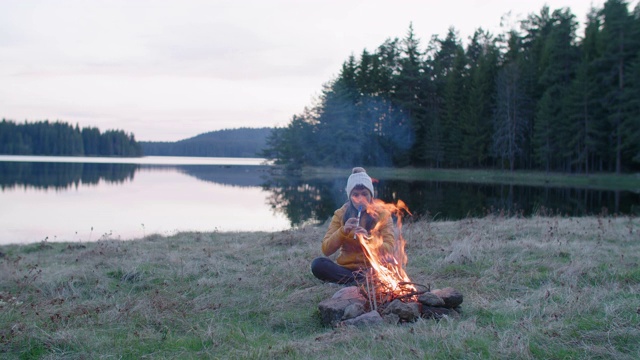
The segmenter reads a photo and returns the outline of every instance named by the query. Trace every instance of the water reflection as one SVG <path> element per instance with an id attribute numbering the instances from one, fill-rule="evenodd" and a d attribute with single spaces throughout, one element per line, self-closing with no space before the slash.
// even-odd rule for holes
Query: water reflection
<path id="1" fill-rule="evenodd" d="M 0 244 L 46 241 L 93 241 L 105 238 L 132 239 L 152 234 L 168 235 L 181 231 L 276 231 L 290 228 L 288 219 L 266 205 L 266 194 L 258 184 L 264 172 L 257 166 L 243 169 L 223 166 L 184 167 L 171 165 L 162 167 L 141 165 L 115 166 L 64 163 L 39 165 L 27 164 L 3 166 L 0 179 L 3 189 L 0 193 Z"/>
<path id="2" fill-rule="evenodd" d="M 196 165 L 156 165 L 119 163 L 11 162 L 0 161 L 0 231 L 0 242 L 28 236 L 33 241 L 49 235 L 96 228 L 96 233 L 115 231 L 126 238 L 150 232 L 201 230 L 208 231 L 216 229 L 230 231 L 278 230 L 309 223 L 318 224 L 325 222 L 347 200 L 344 191 L 346 175 L 335 179 L 305 180 L 290 176 L 270 176 L 269 166 L 240 164 Z M 413 218 L 457 219 L 500 212 L 527 216 L 535 213 L 580 216 L 604 213 L 602 212 L 640 215 L 640 194 L 627 191 L 608 191 L 602 190 L 442 182 L 388 180 L 382 179 L 376 184 L 377 196 L 388 203 L 403 200 L 414 214 Z M 70 240 L 86 240 L 96 235 L 76 236 Z M 69 236 L 59 235 L 62 239 L 69 240 Z M 39 189 L 54 189 L 50 193 Z"/>
<path id="3" fill-rule="evenodd" d="M 331 181 L 321 181 L 307 182 L 290 178 L 271 178 L 262 185 L 263 189 L 271 194 L 267 198 L 268 204 L 277 211 L 284 214 L 290 221 L 292 226 L 297 226 L 307 223 L 314 223 L 318 224 L 323 222 L 329 218 L 337 208 L 341 206 L 346 200 L 344 193 L 344 179 Z"/>
<path id="4" fill-rule="evenodd" d="M 80 185 L 98 184 L 102 180 L 109 183 L 120 183 L 133 180 L 135 172 L 140 165 L 130 164 L 75 163 L 20 162 L 0 162 L 0 187 L 3 191 L 17 187 L 45 189 L 65 189 L 72 186 L 78 187 Z"/>
<path id="5" fill-rule="evenodd" d="M 378 192 L 377 197 L 387 202 L 404 201 L 414 215 L 413 221 L 424 217 L 435 219 L 447 219 L 451 220 L 502 213 L 506 215 L 519 215 L 528 216 L 533 214 L 548 215 L 579 216 L 605 214 L 629 214 L 640 215 L 640 194 L 624 191 L 613 191 L 586 189 L 539 187 L 516 185 L 500 185 L 427 181 L 380 180 L 376 187 Z M 268 198 L 270 206 L 285 214 L 294 226 L 309 222 L 321 223 L 328 219 L 347 199 L 344 191 L 345 179 L 309 181 L 289 179 L 271 179 L 262 186 L 272 194 Z"/>
<path id="6" fill-rule="evenodd" d="M 179 171 L 203 181 L 225 185 L 241 187 L 261 187 L 268 177 L 269 171 L 269 166 L 207 166 L 191 165 L 186 165 L 175 167 Z"/>
<path id="7" fill-rule="evenodd" d="M 152 171 L 176 171 L 205 182 L 241 188 L 262 188 L 267 194 L 267 204 L 271 209 L 285 215 L 293 226 L 309 223 L 322 223 L 346 201 L 343 178 L 328 180 L 304 180 L 294 177 L 271 177 L 268 166 L 240 165 L 154 165 L 95 163 L 0 162 L 0 187 L 3 191 L 18 187 L 61 190 L 82 185 L 96 185 L 101 181 L 118 184 L 134 180 L 136 172 L 145 169 Z M 459 219 L 471 216 L 483 216 L 489 213 L 502 212 L 509 214 L 521 214 L 527 216 L 535 213 L 560 214 L 574 216 L 594 215 L 604 212 L 628 214 L 639 214 L 640 195 L 631 192 L 570 188 L 537 187 L 516 185 L 418 181 L 381 180 L 376 184 L 377 196 L 386 202 L 404 200 L 416 217 L 429 216 L 434 218 Z"/>
<path id="8" fill-rule="evenodd" d="M 61 190 L 82 185 L 95 185 L 102 181 L 115 184 L 133 181 L 136 172 L 142 169 L 171 172 L 176 171 L 206 182 L 237 187 L 253 187 L 258 188 L 263 185 L 268 174 L 269 166 L 253 165 L 147 165 L 116 163 L 90 163 L 6 162 L 0 161 L 0 189 L 7 190 L 17 187 Z"/>
<path id="9" fill-rule="evenodd" d="M 556 214 L 574 216 L 596 215 L 605 212 L 627 214 L 639 214 L 640 195 L 625 191 L 611 191 L 587 189 L 543 187 L 514 185 L 419 181 L 409 182 L 394 181 L 380 181 L 380 198 L 394 200 L 401 199 L 420 216 L 427 215 L 438 218 L 459 219 L 471 216 L 483 216 L 491 213 L 520 214 L 526 216 L 534 214 L 551 215 Z"/>

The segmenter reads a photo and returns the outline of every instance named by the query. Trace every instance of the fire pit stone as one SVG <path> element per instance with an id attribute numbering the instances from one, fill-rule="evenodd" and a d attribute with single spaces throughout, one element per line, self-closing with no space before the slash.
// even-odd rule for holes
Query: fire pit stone
<path id="1" fill-rule="evenodd" d="M 421 317 L 428 319 L 434 319 L 438 320 L 443 318 L 445 316 L 456 318 L 460 316 L 459 312 L 454 309 L 444 307 L 440 307 L 422 306 L 421 311 Z"/>
<path id="2" fill-rule="evenodd" d="M 378 312 L 374 310 L 360 315 L 354 318 L 351 318 L 338 323 L 338 326 L 367 326 L 381 324 L 385 321 L 383 318 Z"/>
<path id="3" fill-rule="evenodd" d="M 333 326 L 367 326 L 382 323 L 395 324 L 415 321 L 419 318 L 432 319 L 440 319 L 446 316 L 451 317 L 459 317 L 461 310 L 460 305 L 463 299 L 463 294 L 453 288 L 436 289 L 419 295 L 416 302 L 396 299 L 386 304 L 379 304 L 379 309 L 369 311 L 369 303 L 361 288 L 357 286 L 351 286 L 340 289 L 332 297 L 321 302 L 318 307 L 323 324 Z"/>
<path id="4" fill-rule="evenodd" d="M 361 315 L 365 314 L 365 312 L 364 305 L 360 303 L 351 303 L 345 308 L 344 313 L 342 317 L 342 320 L 344 320 L 356 318 Z"/>
<path id="5" fill-rule="evenodd" d="M 338 291 L 329 299 L 324 300 L 319 304 L 318 308 L 320 312 L 323 323 L 327 325 L 335 325 L 342 320 L 348 307 L 353 304 L 359 304 L 364 308 L 366 301 L 365 297 L 360 292 L 357 286 L 344 287 Z"/>
<path id="6" fill-rule="evenodd" d="M 463 295 L 457 290 L 450 287 L 442 289 L 435 289 L 430 292 L 434 294 L 443 299 L 444 303 L 443 307 L 450 308 L 455 308 L 461 305 L 463 301 Z"/>
<path id="7" fill-rule="evenodd" d="M 422 294 L 418 297 L 418 301 L 424 305 L 428 306 L 437 307 L 441 307 L 445 305 L 445 301 L 440 297 L 435 294 L 430 292 L 425 292 L 427 293 Z"/>
<path id="8" fill-rule="evenodd" d="M 405 303 L 395 298 L 384 310 L 383 315 L 391 314 L 395 314 L 399 317 L 400 321 L 408 322 L 412 322 L 419 318 L 421 313 L 420 310 L 420 304 L 416 302 L 409 302 Z"/>

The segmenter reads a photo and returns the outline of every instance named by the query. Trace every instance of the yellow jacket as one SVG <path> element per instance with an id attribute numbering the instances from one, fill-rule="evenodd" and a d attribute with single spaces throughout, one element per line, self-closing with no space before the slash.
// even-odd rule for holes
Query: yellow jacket
<path id="1" fill-rule="evenodd" d="M 353 233 L 347 234 L 344 233 L 344 224 L 343 220 L 344 214 L 350 204 L 348 202 L 335 211 L 328 229 L 322 241 L 322 251 L 324 255 L 329 256 L 340 250 L 340 252 L 336 260 L 337 264 L 352 270 L 370 266 L 368 262 L 358 239 L 354 239 Z M 392 253 L 395 245 L 393 222 L 388 212 L 383 212 L 378 217 L 379 221 L 383 222 L 376 233 L 369 234 L 382 238 L 381 244 L 377 244 L 378 251 Z"/>

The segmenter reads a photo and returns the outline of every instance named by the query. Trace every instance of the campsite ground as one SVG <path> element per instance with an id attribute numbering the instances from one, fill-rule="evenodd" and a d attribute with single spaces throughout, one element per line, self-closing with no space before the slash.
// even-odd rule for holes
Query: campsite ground
<path id="1" fill-rule="evenodd" d="M 409 261 L 406 270 L 413 281 L 436 288 L 453 287 L 464 293 L 461 317 L 364 328 L 323 328 L 316 305 L 340 289 L 317 280 L 309 273 L 309 262 L 320 253 L 320 241 L 327 226 L 304 228 L 280 232 L 182 233 L 169 237 L 153 235 L 126 241 L 104 238 L 94 242 L 70 243 L 45 243 L 0 246 L 0 357 L 29 359 L 48 358 L 254 358 L 360 359 L 365 358 L 523 358 L 603 358 L 640 359 L 640 219 L 636 217 L 599 217 L 577 218 L 535 216 L 531 218 L 493 216 L 455 221 L 422 221 L 405 224 L 403 229 Z"/>

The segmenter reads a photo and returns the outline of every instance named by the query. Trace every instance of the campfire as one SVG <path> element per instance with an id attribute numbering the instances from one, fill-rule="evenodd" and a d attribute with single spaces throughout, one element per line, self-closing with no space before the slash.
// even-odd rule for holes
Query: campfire
<path id="1" fill-rule="evenodd" d="M 429 291 L 428 286 L 413 283 L 404 270 L 408 259 L 405 252 L 405 241 L 402 235 L 402 219 L 405 213 L 411 215 L 410 211 L 404 202 L 400 200 L 395 204 L 386 203 L 376 198 L 373 203 L 364 210 L 379 222 L 369 236 L 358 235 L 359 241 L 371 267 L 364 274 L 364 284 L 360 284 L 361 290 L 368 300 L 370 310 L 377 310 L 396 299 L 404 301 L 417 301 L 417 296 Z M 379 227 L 387 223 L 387 221 L 393 221 L 396 228 L 395 248 L 392 253 L 381 253 L 376 250 L 382 240 Z M 384 220 L 383 216 L 392 218 Z"/>
<path id="2" fill-rule="evenodd" d="M 358 220 L 363 210 L 378 221 L 368 236 L 357 235 L 360 244 L 370 264 L 370 268 L 363 272 L 363 279 L 354 286 L 344 288 L 335 293 L 332 298 L 323 301 L 318 305 L 324 323 L 334 325 L 366 325 L 385 321 L 394 323 L 414 321 L 418 318 L 440 318 L 444 316 L 457 316 L 462 302 L 462 294 L 453 288 L 431 290 L 429 285 L 422 285 L 411 281 L 405 270 L 408 259 L 405 250 L 405 240 L 402 234 L 402 219 L 405 214 L 412 215 L 405 203 L 400 200 L 394 205 L 376 199 L 364 209 L 359 209 Z M 392 252 L 383 252 L 377 251 L 383 241 L 380 227 L 384 225 L 393 220 L 395 231 L 395 245 Z"/>

